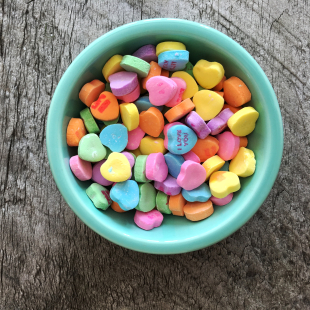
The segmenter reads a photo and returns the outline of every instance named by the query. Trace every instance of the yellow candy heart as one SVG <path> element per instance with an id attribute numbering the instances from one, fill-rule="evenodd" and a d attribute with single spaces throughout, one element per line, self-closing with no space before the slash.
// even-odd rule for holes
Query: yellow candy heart
<path id="1" fill-rule="evenodd" d="M 217 171 L 222 168 L 225 163 L 226 162 L 217 155 L 214 156 L 206 160 L 202 165 L 205 168 L 206 172 L 206 180 L 208 180 L 212 173 L 216 171 Z"/>
<path id="2" fill-rule="evenodd" d="M 145 137 L 141 140 L 139 148 L 141 153 L 144 155 L 148 155 L 152 153 L 161 153 L 165 154 L 166 152 L 166 150 L 164 146 L 164 140 L 161 138 L 155 138 L 150 136 L 146 136 L 148 137 Z"/>
<path id="3" fill-rule="evenodd" d="M 199 60 L 196 64 L 193 69 L 193 73 L 195 78 L 199 85 L 206 89 L 210 89 L 214 87 L 221 81 L 223 77 L 225 72 L 223 67 L 220 63 L 214 62 L 209 62 L 205 60 Z"/>
<path id="4" fill-rule="evenodd" d="M 108 82 L 109 80 L 108 81 L 109 76 L 117 72 L 124 71 L 124 70 L 120 65 L 121 62 L 123 58 L 123 56 L 119 55 L 114 55 L 107 61 L 102 70 L 102 73 L 106 81 Z"/>
<path id="5" fill-rule="evenodd" d="M 101 175 L 106 179 L 112 182 L 121 182 L 125 181 L 129 179 L 131 175 L 131 169 L 130 164 L 126 156 L 120 153 L 112 152 L 109 156 L 107 160 L 101 165 L 100 170 Z"/>
<path id="6" fill-rule="evenodd" d="M 217 198 L 222 198 L 226 197 L 230 193 L 238 191 L 241 187 L 239 178 L 235 173 L 224 171 L 217 171 L 212 174 L 209 181 L 210 190 L 212 195 Z"/>
<path id="7" fill-rule="evenodd" d="M 234 173 L 240 177 L 247 177 L 253 174 L 255 170 L 256 164 L 255 155 L 253 151 L 244 147 L 240 147 L 240 148 L 237 154 L 234 158 L 230 163 L 229 167 L 229 171 Z"/>
<path id="8" fill-rule="evenodd" d="M 186 46 L 183 43 L 179 42 L 169 41 L 165 41 L 167 42 L 162 42 L 157 45 L 156 48 L 156 56 L 163 52 L 175 50 L 186 50 Z"/>
<path id="9" fill-rule="evenodd" d="M 133 103 L 123 103 L 119 105 L 120 109 L 121 116 L 123 123 L 128 130 L 129 131 L 131 131 L 135 129 L 139 126 L 139 113 L 137 108 L 135 104 Z"/>
<path id="10" fill-rule="evenodd" d="M 193 98 L 193 102 L 196 108 L 196 111 L 204 121 L 206 121 L 210 120 L 216 116 L 222 109 L 224 104 L 224 98 L 219 95 L 213 91 L 207 90 L 201 90 L 196 93 Z"/>
<path id="11" fill-rule="evenodd" d="M 198 86 L 195 80 L 191 75 L 184 71 L 177 71 L 173 73 L 171 77 L 175 77 L 180 78 L 184 80 L 186 84 L 186 88 L 182 96 L 182 100 L 189 99 L 187 98 L 192 98 L 198 91 Z"/>
<path id="12" fill-rule="evenodd" d="M 229 119 L 227 123 L 228 126 L 233 134 L 237 136 L 245 136 L 251 133 L 255 128 L 255 124 L 259 116 L 259 113 L 252 107 L 246 107 L 241 109 L 237 112 L 231 117 Z"/>

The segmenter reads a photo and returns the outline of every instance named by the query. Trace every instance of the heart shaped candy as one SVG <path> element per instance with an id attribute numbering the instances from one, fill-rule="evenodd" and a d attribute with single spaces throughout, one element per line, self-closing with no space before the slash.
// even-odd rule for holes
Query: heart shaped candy
<path id="1" fill-rule="evenodd" d="M 158 137 L 164 128 L 164 119 L 162 113 L 157 109 L 155 107 L 151 107 L 146 111 L 141 112 L 140 114 L 139 123 L 139 127 L 147 134 L 153 137 Z"/>
<path id="2" fill-rule="evenodd" d="M 161 224 L 163 220 L 163 216 L 159 211 L 155 210 L 154 210 L 147 212 L 142 212 L 138 210 L 137 210 L 134 217 L 134 221 L 137 226 L 145 230 L 150 230 L 156 227 L 159 227 Z"/>
<path id="3" fill-rule="evenodd" d="M 179 194 L 181 190 L 181 188 L 177 183 L 176 179 L 169 175 L 168 175 L 167 179 L 162 182 L 155 181 L 154 184 L 154 186 L 156 189 L 161 191 L 168 195 L 172 195 L 173 196 Z"/>
<path id="4" fill-rule="evenodd" d="M 110 194 L 111 199 L 119 204 L 120 208 L 126 211 L 133 209 L 138 205 L 139 201 L 139 188 L 137 182 L 136 182 L 132 180 L 128 180 L 120 183 L 116 183 L 112 188 Z"/>
<path id="5" fill-rule="evenodd" d="M 92 201 L 95 206 L 95 207 L 100 209 L 105 210 L 112 204 L 112 200 L 110 198 L 109 191 L 104 187 L 96 183 L 91 184 L 86 190 L 86 193 L 87 195 Z"/>
<path id="6" fill-rule="evenodd" d="M 247 177 L 253 174 L 255 170 L 256 164 L 255 156 L 253 151 L 244 147 L 240 147 L 240 148 L 237 154 L 230 163 L 229 167 L 229 171 L 234 173 L 240 177 Z"/>
<path id="7" fill-rule="evenodd" d="M 106 153 L 106 149 L 105 148 L 102 144 L 99 138 L 96 134 L 91 133 L 86 135 L 80 140 L 78 148 L 78 157 L 86 161 L 93 162 L 97 162 L 105 158 Z"/>
<path id="8" fill-rule="evenodd" d="M 206 89 L 210 89 L 214 87 L 221 81 L 223 77 L 225 72 L 223 67 L 220 63 L 214 62 L 209 62 L 205 60 L 199 60 L 196 64 L 193 69 L 193 73 L 195 78 L 199 85 Z"/>
<path id="9" fill-rule="evenodd" d="M 235 173 L 223 171 L 217 171 L 212 174 L 210 178 L 209 184 L 212 195 L 217 198 L 222 198 L 226 197 L 230 193 L 238 191 L 241 187 L 239 178 Z"/>
<path id="10" fill-rule="evenodd" d="M 168 174 L 168 167 L 165 161 L 165 156 L 161 153 L 152 153 L 147 157 L 146 166 L 146 177 L 150 180 L 158 181 L 161 182 L 165 180 L 167 178 Z"/>
<path id="11" fill-rule="evenodd" d="M 208 188 L 207 184 L 203 183 L 198 187 L 192 190 L 188 191 L 184 189 L 182 191 L 182 195 L 185 199 L 186 201 L 193 202 L 197 201 L 201 202 L 205 202 L 211 197 L 211 193 L 209 187 Z"/>
<path id="12" fill-rule="evenodd" d="M 181 168 L 180 173 L 177 178 L 177 183 L 184 189 L 189 191 L 194 189 L 198 187 L 203 183 L 205 182 L 206 178 L 206 171 L 203 166 L 198 163 L 191 161 L 186 161 L 182 164 Z"/>
<path id="13" fill-rule="evenodd" d="M 110 87 L 112 91 L 115 96 L 123 96 L 128 94 L 135 90 L 139 83 L 137 73 L 133 72 L 122 71 L 113 74 L 109 76 Z"/>
<path id="14" fill-rule="evenodd" d="M 156 200 L 156 191 L 153 185 L 149 183 L 141 183 L 143 184 L 139 184 L 139 202 L 137 206 L 136 207 L 137 210 L 144 212 L 148 212 L 155 208 Z"/>
<path id="15" fill-rule="evenodd" d="M 102 121 L 110 121 L 115 119 L 118 118 L 119 114 L 119 107 L 118 102 L 116 98 L 112 93 L 106 91 L 102 93 L 101 93 L 99 97 L 96 101 L 91 104 L 90 108 L 91 112 L 94 117 L 95 118 Z"/>
<path id="16" fill-rule="evenodd" d="M 108 147 L 114 152 L 120 152 L 124 150 L 128 142 L 128 133 L 127 129 L 124 125 L 120 124 L 114 124 L 106 127 L 102 130 L 99 136 L 102 144 Z"/>

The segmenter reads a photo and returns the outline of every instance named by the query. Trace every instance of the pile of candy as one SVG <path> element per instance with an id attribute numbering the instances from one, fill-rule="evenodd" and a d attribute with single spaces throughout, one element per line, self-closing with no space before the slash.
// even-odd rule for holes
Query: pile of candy
<path id="1" fill-rule="evenodd" d="M 253 131 L 259 114 L 253 107 L 239 107 L 251 101 L 251 93 L 243 81 L 236 77 L 225 78 L 223 66 L 218 63 L 200 59 L 193 67 L 189 60 L 189 54 L 184 44 L 177 42 L 162 42 L 156 46 L 150 45 L 143 46 L 132 55 L 115 55 L 108 60 L 102 71 L 106 84 L 98 80 L 94 80 L 84 85 L 79 94 L 79 98 L 87 107 L 79 113 L 81 118 L 71 118 L 67 130 L 67 142 L 69 146 L 78 146 L 78 155 L 70 157 L 70 167 L 75 176 L 82 181 L 93 179 L 94 183 L 85 191 L 97 209 L 106 210 L 110 205 L 115 212 L 124 212 L 136 208 L 134 222 L 141 228 L 147 230 L 160 226 L 163 220 L 162 213 L 183 216 L 192 221 L 204 220 L 214 212 L 213 205 L 223 206 L 233 200 L 233 193 L 240 189 L 240 177 L 248 177 L 254 173 L 256 164 L 254 153 L 247 146 L 247 135 Z M 223 169 L 224 163 L 229 161 L 229 169 Z"/>

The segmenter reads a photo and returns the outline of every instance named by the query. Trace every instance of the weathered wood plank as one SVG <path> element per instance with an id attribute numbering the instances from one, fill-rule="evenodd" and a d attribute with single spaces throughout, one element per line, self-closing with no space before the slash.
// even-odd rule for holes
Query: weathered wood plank
<path id="1" fill-rule="evenodd" d="M 310 261 L 309 238 L 310 197 L 309 187 L 310 171 L 309 145 L 310 121 L 310 34 L 309 1 L 264 1 L 228 0 L 209 1 L 161 0 L 117 1 L 109 0 L 1 0 L 0 19 L 0 143 L 0 188 L 1 192 L 0 229 L 0 309 L 262 309 L 310 309 Z M 45 147 L 45 124 L 50 101 L 58 81 L 73 59 L 92 41 L 109 30 L 128 22 L 155 17 L 172 17 L 188 19 L 209 25 L 232 37 L 250 52 L 266 72 L 277 94 L 283 117 L 285 134 L 285 147 L 281 169 L 275 185 L 267 200 L 257 213 L 244 227 L 227 239 L 209 248 L 184 255 L 159 256 L 136 253 L 112 244 L 94 233 L 79 220 L 65 203 L 58 191 L 49 169 Z"/>

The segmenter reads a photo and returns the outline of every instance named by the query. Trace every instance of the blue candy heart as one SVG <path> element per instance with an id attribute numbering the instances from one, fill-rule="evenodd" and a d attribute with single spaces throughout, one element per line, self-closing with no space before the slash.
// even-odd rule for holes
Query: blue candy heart
<path id="1" fill-rule="evenodd" d="M 182 195 L 186 201 L 193 202 L 197 201 L 201 202 L 205 202 L 211 197 L 211 193 L 209 188 L 206 183 L 204 183 L 195 189 L 188 191 L 184 189 L 182 191 Z"/>
<path id="2" fill-rule="evenodd" d="M 102 144 L 108 147 L 114 152 L 122 152 L 125 148 L 128 142 L 128 133 L 127 129 L 124 125 L 120 124 L 113 124 L 104 128 L 101 132 L 99 136 L 100 140 Z"/>
<path id="3" fill-rule="evenodd" d="M 168 139 L 168 149 L 171 153 L 181 155 L 186 153 L 190 151 L 195 145 L 197 141 L 197 137 L 194 131 L 188 127 L 184 125 L 176 125 L 171 127 L 168 131 L 167 135 Z"/>
<path id="4" fill-rule="evenodd" d="M 167 51 L 159 54 L 158 59 L 158 65 L 162 68 L 169 71 L 176 71 L 183 70 L 186 66 L 189 60 L 189 52 L 184 50 L 175 50 L 173 51 Z"/>
<path id="5" fill-rule="evenodd" d="M 185 161 L 183 157 L 181 155 L 177 155 L 170 153 L 168 153 L 164 155 L 166 163 L 168 167 L 168 171 L 170 175 L 171 175 L 175 178 L 177 178 L 180 172 L 181 166 L 184 162 Z"/>
<path id="6" fill-rule="evenodd" d="M 149 96 L 142 96 L 134 102 L 139 112 L 139 113 L 143 111 L 147 111 L 150 107 L 154 107 L 161 111 L 163 110 L 163 106 L 155 106 L 152 104 L 151 103 L 149 99 Z"/>
<path id="7" fill-rule="evenodd" d="M 138 205 L 139 201 L 139 188 L 137 182 L 132 180 L 128 180 L 124 182 L 117 183 L 113 186 L 110 192 L 110 197 L 111 199 L 119 204 L 120 208 L 126 211 L 133 209 Z"/>

